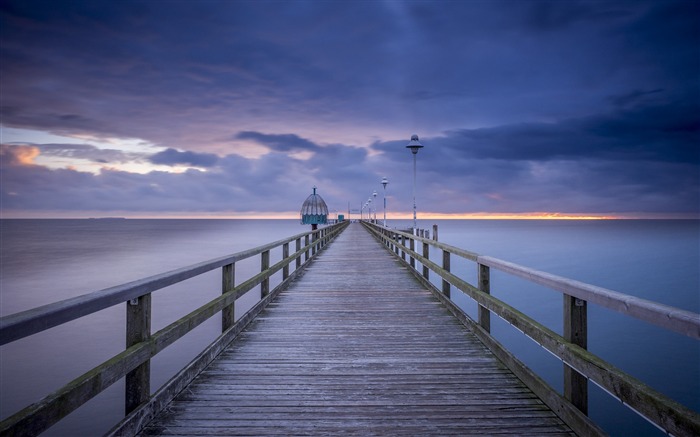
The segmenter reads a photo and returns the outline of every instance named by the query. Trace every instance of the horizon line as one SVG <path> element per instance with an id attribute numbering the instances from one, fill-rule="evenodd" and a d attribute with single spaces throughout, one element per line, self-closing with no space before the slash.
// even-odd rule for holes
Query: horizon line
<path id="1" fill-rule="evenodd" d="M 268 220 L 272 219 L 287 220 L 300 219 L 299 212 L 242 212 L 200 213 L 146 212 L 114 211 L 110 212 L 88 211 L 67 212 L 63 211 L 47 211 L 43 212 L 29 211 L 0 211 L 0 219 L 141 219 L 249 219 Z M 418 215 L 417 220 L 592 220 L 658 219 L 700 219 L 700 213 L 654 213 L 646 212 L 624 213 L 573 213 L 551 212 L 474 212 L 452 213 L 426 212 Z M 413 220 L 412 212 L 387 214 L 387 220 Z M 347 212 L 333 210 L 329 215 L 329 219 L 335 219 L 336 215 L 344 215 L 345 219 L 355 220 L 360 218 L 359 214 L 353 213 L 348 216 Z M 377 222 L 383 222 L 383 214 L 377 214 Z"/>

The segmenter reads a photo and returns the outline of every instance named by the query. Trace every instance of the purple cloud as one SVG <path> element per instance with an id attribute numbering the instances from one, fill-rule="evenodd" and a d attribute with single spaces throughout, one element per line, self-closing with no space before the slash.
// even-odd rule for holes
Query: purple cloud
<path id="1" fill-rule="evenodd" d="M 186 165 L 196 167 L 213 167 L 219 160 L 218 156 L 214 154 L 204 153 L 199 153 L 188 151 L 183 152 L 172 148 L 170 148 L 152 155 L 147 159 L 154 164 L 167 165 Z"/>

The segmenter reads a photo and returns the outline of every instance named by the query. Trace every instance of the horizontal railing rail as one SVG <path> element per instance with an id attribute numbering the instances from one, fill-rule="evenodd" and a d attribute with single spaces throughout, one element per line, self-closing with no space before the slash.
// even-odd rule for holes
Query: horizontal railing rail
<path id="1" fill-rule="evenodd" d="M 324 228 L 300 234 L 241 252 L 51 304 L 1 318 L 0 323 L 0 344 L 5 344 L 119 304 L 127 303 L 127 349 L 87 372 L 51 394 L 0 422 L 0 435 L 36 435 L 44 431 L 120 379 L 126 377 L 125 400 L 125 414 L 128 415 L 153 400 L 150 394 L 150 359 L 215 314 L 222 312 L 222 333 L 207 350 L 220 351 L 282 289 L 292 280 L 321 249 L 347 226 L 347 221 Z M 150 333 L 151 305 L 151 293 L 218 268 L 222 268 L 222 294 L 155 333 Z M 261 272 L 238 285 L 234 285 L 235 263 L 258 255 L 261 260 Z M 234 323 L 234 306 L 237 299 L 260 284 L 262 300 Z M 282 270 L 282 281 L 273 291 L 269 290 L 269 277 Z M 270 251 L 282 247 L 282 260 L 269 266 Z M 296 242 L 295 252 L 289 254 L 289 245 Z M 172 380 L 166 386 L 183 384 Z M 209 353 L 206 358 L 210 361 L 216 354 Z M 188 368 L 202 365 L 191 363 Z M 296 266 L 290 275 L 292 262 Z"/>
<path id="2" fill-rule="evenodd" d="M 700 314 L 695 313 L 633 296 L 559 276 L 535 270 L 488 256 L 478 256 L 476 261 L 480 264 L 485 265 L 580 299 L 596 304 L 600 306 L 638 319 L 684 335 L 700 341 Z"/>
<path id="3" fill-rule="evenodd" d="M 700 414 L 662 394 L 587 350 L 587 306 L 589 302 L 684 335 L 696 340 L 700 339 L 700 314 L 676 308 L 562 277 L 539 271 L 491 257 L 484 256 L 412 234 L 365 222 L 363 224 L 399 258 L 411 267 L 411 271 L 443 301 L 459 319 L 466 324 L 549 406 L 577 431 L 592 435 L 598 434 L 601 430 L 587 418 L 588 406 L 587 379 L 591 381 L 660 428 L 673 435 L 700 435 Z M 490 268 L 519 277 L 562 293 L 564 297 L 564 335 L 560 335 L 490 294 Z M 564 396 L 562 397 L 509 352 L 490 334 L 490 316 L 492 312 L 538 343 L 564 363 Z M 450 272 L 451 254 L 476 262 L 478 285 L 472 285 Z M 474 320 L 451 300 L 451 287 L 458 289 L 478 304 L 478 320 Z M 442 250 L 442 267 L 429 259 L 430 247 Z M 431 271 L 442 278 L 442 289 L 438 290 L 428 278 Z M 417 251 L 417 245 L 422 245 L 422 254 Z M 422 269 L 418 270 L 415 263 L 421 263 Z"/>

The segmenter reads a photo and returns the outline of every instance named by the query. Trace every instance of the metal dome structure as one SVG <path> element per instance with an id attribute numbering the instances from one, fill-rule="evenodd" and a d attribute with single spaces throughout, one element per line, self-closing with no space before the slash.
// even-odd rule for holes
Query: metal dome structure
<path id="1" fill-rule="evenodd" d="M 301 209 L 301 224 L 310 224 L 315 227 L 315 225 L 327 223 L 328 212 L 328 208 L 325 202 L 320 195 L 316 194 L 316 187 L 313 187 L 313 192 L 304 202 Z"/>

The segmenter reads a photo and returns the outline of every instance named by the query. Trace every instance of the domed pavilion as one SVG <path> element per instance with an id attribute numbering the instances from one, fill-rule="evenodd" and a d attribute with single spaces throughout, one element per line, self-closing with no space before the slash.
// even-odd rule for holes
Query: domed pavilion
<path id="1" fill-rule="evenodd" d="M 301 224 L 312 224 L 312 230 L 317 229 L 317 224 L 327 224 L 328 208 L 321 196 L 316 193 L 316 186 L 313 187 L 313 192 L 304 202 L 300 211 L 301 217 Z"/>

